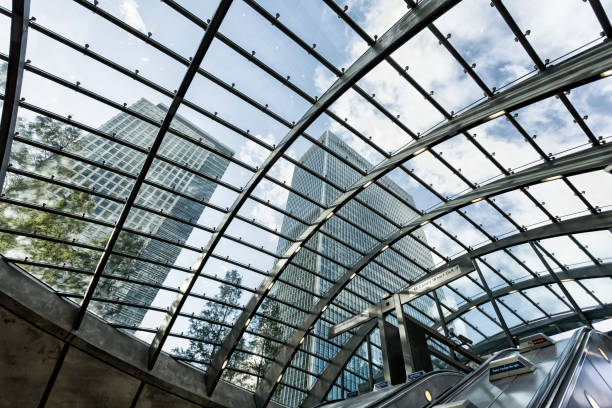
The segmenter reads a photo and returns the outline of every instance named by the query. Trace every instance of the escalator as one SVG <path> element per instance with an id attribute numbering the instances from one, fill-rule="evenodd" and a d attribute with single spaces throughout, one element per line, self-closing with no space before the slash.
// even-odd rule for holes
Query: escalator
<path id="1" fill-rule="evenodd" d="M 467 376 L 457 372 L 444 370 L 430 372 L 409 383 L 398 385 L 350 399 L 323 403 L 318 407 L 331 408 L 399 408 L 403 407 L 410 408 L 512 408 L 516 407 L 539 408 L 612 408 L 612 337 L 585 327 L 575 331 L 571 337 L 558 341 L 553 344 L 522 353 L 514 347 L 497 352 Z M 527 373 L 512 374 L 513 361 L 526 361 L 533 364 L 532 370 L 521 369 Z M 510 367 L 504 378 L 491 380 L 490 375 L 500 375 L 491 368 Z M 498 362 L 512 361 L 500 366 Z"/>
<path id="2" fill-rule="evenodd" d="M 377 408 L 424 407 L 428 402 L 426 391 L 431 396 L 440 395 L 460 381 L 464 376 L 464 374 L 448 370 L 438 370 L 427 373 L 420 377 L 410 382 L 389 387 L 379 391 L 368 393 L 358 397 L 344 400 L 330 401 L 319 405 L 316 407 L 333 408 Z"/>
<path id="3" fill-rule="evenodd" d="M 508 349 L 498 352 L 457 385 L 432 402 L 429 406 L 439 408 L 467 408 L 520 407 L 539 408 L 543 407 L 592 408 L 612 407 L 612 365 L 608 358 L 612 353 L 612 341 L 608 336 L 586 328 L 575 331 L 571 338 L 559 341 L 552 345 L 521 354 L 515 349 Z M 527 373 L 512 376 L 512 370 L 521 365 L 516 363 L 522 356 L 533 364 L 532 371 L 523 368 Z M 501 367 L 509 367 L 504 378 L 491 380 L 489 376 L 500 371 L 493 371 L 499 361 L 514 361 Z"/>

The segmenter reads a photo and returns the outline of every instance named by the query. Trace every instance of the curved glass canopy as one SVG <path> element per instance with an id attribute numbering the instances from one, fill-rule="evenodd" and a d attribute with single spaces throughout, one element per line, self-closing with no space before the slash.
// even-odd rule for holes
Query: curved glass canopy
<path id="1" fill-rule="evenodd" d="M 75 329 L 87 310 L 150 345 L 150 368 L 161 351 L 205 371 L 209 394 L 220 379 L 249 389 L 263 405 L 271 399 L 289 406 L 300 406 L 342 350 L 350 349 L 343 369 L 331 377 L 326 399 L 339 398 L 371 381 L 383 367 L 378 328 L 359 334 L 356 328 L 331 339 L 327 330 L 430 274 L 466 260 L 474 270 L 405 304 L 404 313 L 468 352 L 484 354 L 505 346 L 504 339 L 531 329 L 559 330 L 612 317 L 612 175 L 612 119 L 612 54 L 609 0 L 549 2 L 464 0 L 304 1 L 72 0 L 0 1 L 0 86 L 2 90 L 0 234 L 0 254 L 81 307 Z M 468 361 L 430 333 L 433 367 L 468 367 Z"/>

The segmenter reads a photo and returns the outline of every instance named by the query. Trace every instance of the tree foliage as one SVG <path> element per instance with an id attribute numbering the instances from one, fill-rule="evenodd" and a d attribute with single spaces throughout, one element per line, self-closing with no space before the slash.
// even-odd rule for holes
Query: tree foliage
<path id="1" fill-rule="evenodd" d="M 242 292 L 241 288 L 242 278 L 237 270 L 229 270 L 225 272 L 224 282 L 219 287 L 219 292 L 214 296 L 214 300 L 207 301 L 197 317 L 191 318 L 187 335 L 202 341 L 190 340 L 187 348 L 175 348 L 173 353 L 182 358 L 199 361 L 208 361 L 214 353 L 229 331 L 228 325 L 232 325 L 240 313 L 239 302 Z M 230 366 L 239 367 L 245 358 L 239 353 L 234 353 L 230 361 Z M 237 372 L 227 371 L 225 378 L 229 380 L 237 379 Z M 241 348 L 245 347 L 242 339 L 237 347 Z"/>
<path id="2" fill-rule="evenodd" d="M 92 225 L 77 218 L 92 216 L 97 203 L 96 199 L 84 192 L 52 184 L 35 178 L 11 175 L 3 191 L 5 197 L 22 202 L 44 207 L 44 211 L 0 201 L 0 226 L 16 233 L 0 233 L 0 254 L 61 267 L 69 267 L 85 271 L 93 271 L 101 253 L 89 249 L 33 237 L 29 234 L 77 242 L 81 242 L 100 247 L 105 245 L 107 236 L 91 236 Z M 47 117 L 37 116 L 32 122 L 18 120 L 17 132 L 21 137 L 40 142 L 59 150 L 69 149 L 78 152 L 81 148 L 82 134 L 78 129 L 64 125 Z M 36 149 L 21 143 L 14 143 L 11 153 L 11 166 L 49 177 L 56 177 L 69 181 L 74 174 L 65 157 L 42 149 Z M 56 290 L 74 293 L 83 293 L 91 279 L 91 275 L 49 267 L 27 266 L 28 271 Z M 134 260 L 113 256 L 104 271 L 108 274 L 115 274 L 123 277 L 128 276 L 133 267 Z M 122 234 L 116 248 L 125 252 L 138 253 L 146 243 L 142 237 Z M 98 292 L 102 297 L 111 297 L 121 285 L 117 281 L 101 280 Z M 103 304 L 95 304 L 94 310 L 105 317 L 119 313 L 121 307 L 109 307 Z M 60 213 L 70 214 L 76 217 L 68 217 Z"/>

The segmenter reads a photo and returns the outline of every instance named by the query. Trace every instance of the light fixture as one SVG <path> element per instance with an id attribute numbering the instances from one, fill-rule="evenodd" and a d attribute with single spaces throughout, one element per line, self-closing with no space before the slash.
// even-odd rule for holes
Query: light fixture
<path id="1" fill-rule="evenodd" d="M 329 213 L 325 218 L 325 220 L 327 220 L 333 216 L 334 214 L 333 210 L 332 212 Z"/>
<path id="2" fill-rule="evenodd" d="M 356 272 L 352 274 L 349 278 L 349 280 L 351 280 L 358 274 Z"/>
<path id="3" fill-rule="evenodd" d="M 389 245 L 385 245 L 380 251 L 381 252 L 383 252 L 389 248 Z"/>
<path id="4" fill-rule="evenodd" d="M 246 327 L 250 324 L 251 320 L 251 318 L 248 318 L 244 326 Z"/>
<path id="5" fill-rule="evenodd" d="M 437 331 L 442 331 L 443 329 L 442 325 L 441 327 L 440 325 L 437 329 Z"/>
<path id="6" fill-rule="evenodd" d="M 429 223 L 430 221 L 431 220 L 426 220 L 424 221 L 419 224 L 421 227 Z"/>
<path id="7" fill-rule="evenodd" d="M 302 247 L 300 246 L 298 246 L 295 251 L 294 254 L 296 254 L 300 251 Z"/>
<path id="8" fill-rule="evenodd" d="M 612 76 L 612 69 L 610 70 L 605 71 L 600 74 L 601 77 L 605 77 Z"/>
<path id="9" fill-rule="evenodd" d="M 371 180 L 367 182 L 363 185 L 362 189 L 363 188 L 366 188 L 372 184 L 373 184 L 373 182 L 375 181 Z"/>
<path id="10" fill-rule="evenodd" d="M 473 310 L 476 309 L 477 306 L 476 305 L 472 305 L 469 309 L 469 310 Z"/>
<path id="11" fill-rule="evenodd" d="M 566 279 L 562 279 L 561 282 L 570 282 L 575 280 L 572 278 L 568 278 Z"/>
<path id="12" fill-rule="evenodd" d="M 413 157 L 418 155 L 422 153 L 427 150 L 427 147 L 424 147 L 418 150 L 413 153 Z"/>
<path id="13" fill-rule="evenodd" d="M 563 177 L 563 175 L 555 175 L 557 176 L 553 176 L 542 179 L 541 182 L 546 182 L 555 180 L 559 179 Z"/>
<path id="14" fill-rule="evenodd" d="M 511 294 L 519 292 L 517 291 L 519 290 L 515 289 L 508 292 L 508 294 Z"/>
<path id="15" fill-rule="evenodd" d="M 283 376 L 283 373 L 281 373 L 277 379 L 276 381 L 278 384 L 281 380 Z"/>
<path id="16" fill-rule="evenodd" d="M 225 369 L 229 361 L 230 360 L 225 360 L 223 363 L 221 368 L 222 370 Z"/>
<path id="17" fill-rule="evenodd" d="M 322 311 L 322 313 L 326 311 L 328 307 L 328 305 L 325 305 L 322 309 L 321 313 Z"/>
<path id="18" fill-rule="evenodd" d="M 610 362 L 609 358 L 608 357 L 605 352 L 604 352 L 602 348 L 598 347 L 598 349 L 603 358 L 607 361 Z"/>
<path id="19" fill-rule="evenodd" d="M 589 403 L 592 408 L 600 408 L 599 404 L 598 404 L 592 396 L 585 392 L 586 397 Z"/>
<path id="20" fill-rule="evenodd" d="M 488 116 L 487 119 L 487 120 L 491 120 L 501 116 L 505 114 L 507 112 L 504 110 L 502 110 L 498 112 Z"/>
<path id="21" fill-rule="evenodd" d="M 476 203 L 484 199 L 482 198 L 484 197 L 481 197 L 471 200 L 471 203 Z"/>
<path id="22" fill-rule="evenodd" d="M 267 290 L 269 290 L 273 287 L 275 282 L 273 281 L 268 285 Z"/>
<path id="23" fill-rule="evenodd" d="M 305 339 L 305 337 L 302 337 L 299 343 L 300 345 L 304 343 Z"/>
<path id="24" fill-rule="evenodd" d="M 425 397 L 429 403 L 430 402 L 431 402 L 433 398 L 432 399 L 432 395 L 431 393 L 427 388 L 424 392 Z"/>

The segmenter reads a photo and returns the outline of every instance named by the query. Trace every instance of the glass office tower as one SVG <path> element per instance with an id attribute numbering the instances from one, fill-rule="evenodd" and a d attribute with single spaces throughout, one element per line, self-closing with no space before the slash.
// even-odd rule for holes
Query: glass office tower
<path id="1" fill-rule="evenodd" d="M 172 267 L 163 265 L 173 265 L 181 251 L 180 247 L 163 241 L 137 236 L 130 236 L 137 241 L 138 258 L 155 260 L 158 264 L 132 260 L 129 278 L 158 285 L 162 285 Z M 158 155 L 210 177 L 221 179 L 230 163 L 227 159 L 203 149 L 171 133 L 167 133 Z M 166 186 L 203 202 L 209 201 L 217 185 L 191 172 L 156 158 L 147 176 L 147 180 Z M 144 162 L 145 155 L 131 148 L 88 133 L 80 140 L 82 155 L 87 158 L 136 175 Z M 145 183 L 138 194 L 136 204 L 191 222 L 197 222 L 205 208 L 203 204 Z M 193 230 L 192 226 L 133 207 L 124 228 L 147 232 L 171 242 L 185 243 Z M 123 198 L 129 195 L 134 181 L 102 168 L 79 163 L 73 166 L 72 179 L 76 184 L 85 185 L 101 193 Z M 158 127 L 125 113 L 120 113 L 102 125 L 99 130 L 128 142 L 145 148 L 151 145 L 158 131 Z M 126 302 L 147 306 L 151 305 L 159 289 L 127 282 L 113 284 L 113 297 Z M 233 151 L 182 117 L 177 115 L 173 121 L 172 128 L 226 155 L 233 155 Z M 109 314 L 105 317 L 121 325 L 139 325 L 147 309 L 125 306 L 109 305 L 103 309 Z M 92 212 L 94 217 L 107 220 L 117 219 L 123 207 L 118 203 L 97 198 Z M 129 108 L 161 123 L 168 108 L 161 104 L 156 105 L 143 98 Z M 106 228 L 92 226 L 85 233 L 89 238 L 105 240 L 110 231 Z M 107 267 L 106 273 L 114 273 Z M 109 295 L 101 292 L 101 296 Z"/>
<path id="2" fill-rule="evenodd" d="M 333 216 L 324 226 L 323 230 L 342 240 L 346 245 L 319 233 L 306 245 L 315 251 L 302 251 L 294 260 L 304 269 L 289 265 L 283 275 L 283 280 L 289 281 L 309 292 L 324 293 L 331 284 L 323 277 L 335 280 L 347 270 L 337 263 L 347 266 L 358 260 L 358 253 L 347 246 L 365 252 L 377 242 L 371 236 L 381 238 L 394 231 L 394 226 L 370 209 L 352 200 L 339 212 L 348 219 L 358 222 L 370 235 Z M 299 160 L 332 183 L 346 188 L 359 178 L 357 171 L 333 155 L 313 145 Z M 374 184 L 359 195 L 373 209 L 399 224 L 404 224 L 417 214 L 391 194 Z M 329 205 L 340 195 L 339 191 L 303 169 L 295 168 L 291 188 L 306 195 L 325 206 Z M 318 141 L 362 169 L 370 168 L 371 164 L 332 132 L 326 131 Z M 408 280 L 414 281 L 424 272 L 394 251 L 387 251 L 379 257 L 387 268 Z M 433 266 L 433 260 L 428 250 L 411 239 L 404 239 L 393 246 L 406 256 L 426 268 Z M 315 301 L 311 295 L 281 283 L 275 288 L 274 295 L 308 311 Z M 320 210 L 296 193 L 289 193 L 286 209 L 298 218 L 311 222 Z M 323 360 L 305 353 L 298 353 L 294 359 L 292 365 L 310 372 L 319 373 L 325 368 Z M 391 293 L 405 286 L 406 282 L 388 273 L 368 273 L 367 269 L 362 272 L 378 282 L 387 292 Z M 289 370 L 284 377 L 284 383 L 303 389 L 309 389 L 313 386 L 311 376 L 298 370 Z M 307 344 L 312 354 L 330 360 L 336 353 L 329 344 L 312 336 Z M 370 305 L 345 289 L 335 301 L 352 310 L 360 311 Z M 382 291 L 364 280 L 355 280 L 354 291 L 369 299 L 380 299 Z M 291 406 L 298 406 L 302 397 L 300 392 L 290 387 L 282 387 L 279 393 L 279 402 Z M 297 237 L 304 228 L 304 224 L 285 216 L 281 229 L 282 233 L 290 237 Z M 388 177 L 384 177 L 380 182 L 408 203 L 414 205 L 412 197 Z M 296 324 L 301 321 L 302 313 L 293 308 L 281 308 L 282 320 Z M 418 306 L 421 310 L 432 311 L 436 308 L 432 301 L 420 297 Z M 350 375 L 345 380 L 345 386 L 355 389 L 363 380 Z M 315 331 L 325 336 L 329 325 L 319 319 Z M 284 252 L 291 243 L 280 239 L 277 250 L 280 255 Z M 427 242 L 423 232 L 420 228 L 414 234 L 418 239 Z M 334 317 L 338 322 L 348 315 Z M 420 315 L 414 314 L 415 319 L 423 320 Z"/>

